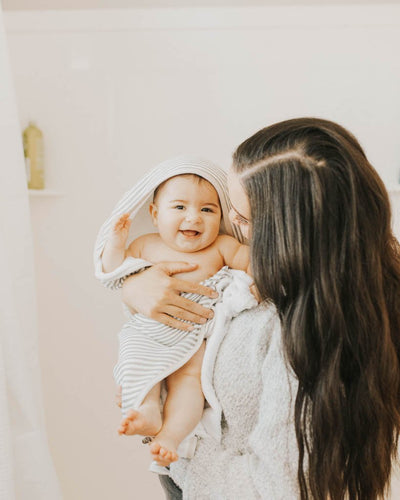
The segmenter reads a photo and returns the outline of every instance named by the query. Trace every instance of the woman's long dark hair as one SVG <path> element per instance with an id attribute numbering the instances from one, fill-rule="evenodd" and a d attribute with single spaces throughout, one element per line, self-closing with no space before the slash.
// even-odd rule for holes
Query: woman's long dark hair
<path id="1" fill-rule="evenodd" d="M 400 422 L 400 248 L 391 231 L 391 211 L 387 191 L 354 136 L 337 124 L 317 118 L 300 118 L 279 123 L 261 130 L 240 145 L 233 155 L 233 169 L 239 176 L 250 201 L 252 225 L 251 248 L 252 267 L 256 285 L 262 298 L 275 304 L 281 319 L 285 355 L 299 381 L 295 405 L 295 428 L 299 452 L 298 477 L 302 499 L 333 500 L 371 500 L 383 497 L 388 488 L 392 463 L 396 456 Z"/>

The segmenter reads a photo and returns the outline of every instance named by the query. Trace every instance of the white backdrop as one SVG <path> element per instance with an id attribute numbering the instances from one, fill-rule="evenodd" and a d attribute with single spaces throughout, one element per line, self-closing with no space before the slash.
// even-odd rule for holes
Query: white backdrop
<path id="1" fill-rule="evenodd" d="M 112 371 L 117 351 L 116 335 L 123 321 L 119 296 L 101 288 L 93 279 L 92 248 L 99 227 L 119 197 L 145 172 L 162 160 L 183 153 L 199 154 L 227 167 L 234 147 L 259 128 L 287 117 L 313 115 L 334 119 L 350 129 L 359 139 L 387 185 L 397 185 L 400 166 L 400 57 L 400 6 L 370 6 L 136 10 L 8 13 L 5 18 L 22 129 L 33 118 L 45 134 L 47 188 L 57 192 L 31 198 L 39 306 L 40 346 L 46 413 L 51 448 L 66 500 L 163 499 L 156 477 L 147 472 L 148 456 L 138 440 L 118 438 L 116 431 L 120 416 L 114 402 Z"/>

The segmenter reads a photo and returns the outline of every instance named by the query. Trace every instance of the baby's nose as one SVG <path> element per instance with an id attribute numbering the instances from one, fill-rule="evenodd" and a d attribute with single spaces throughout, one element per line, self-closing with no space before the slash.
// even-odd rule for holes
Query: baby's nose
<path id="1" fill-rule="evenodd" d="M 186 215 L 186 219 L 187 221 L 196 222 L 201 220 L 200 214 L 196 211 L 188 211 Z"/>

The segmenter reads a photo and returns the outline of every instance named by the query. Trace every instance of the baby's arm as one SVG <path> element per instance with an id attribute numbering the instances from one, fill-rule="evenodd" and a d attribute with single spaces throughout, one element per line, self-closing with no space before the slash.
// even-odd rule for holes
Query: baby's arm
<path id="1" fill-rule="evenodd" d="M 111 230 L 109 237 L 106 242 L 101 258 L 104 272 L 110 272 L 120 266 L 124 260 L 126 251 L 125 247 L 131 223 L 129 218 L 129 214 L 123 214 L 115 223 Z"/>
<path id="2" fill-rule="evenodd" d="M 126 248 L 125 248 L 131 222 L 129 218 L 129 214 L 123 214 L 115 223 L 111 230 L 110 235 L 106 243 L 101 257 L 103 270 L 105 272 L 110 272 L 112 271 L 122 264 L 126 256 Z"/>
<path id="3" fill-rule="evenodd" d="M 218 238 L 218 248 L 220 253 L 223 258 L 225 264 L 234 269 L 242 270 L 249 274 L 250 274 L 250 253 L 249 246 L 241 244 L 234 238 L 230 236 L 226 235 L 220 235 Z"/>

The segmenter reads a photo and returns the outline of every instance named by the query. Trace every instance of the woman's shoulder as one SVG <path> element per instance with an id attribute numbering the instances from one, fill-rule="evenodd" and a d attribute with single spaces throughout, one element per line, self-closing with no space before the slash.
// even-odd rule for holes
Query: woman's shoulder
<path id="1" fill-rule="evenodd" d="M 243 349 L 253 353 L 254 357 L 258 359 L 261 365 L 261 370 L 264 377 L 270 370 L 272 366 L 286 373 L 291 380 L 294 375 L 289 363 L 287 362 L 284 350 L 282 334 L 281 323 L 276 307 L 272 304 L 263 303 L 249 310 L 244 311 L 232 320 L 225 342 L 232 343 L 234 348 L 240 349 L 240 344 L 243 344 Z"/>
<path id="2" fill-rule="evenodd" d="M 280 323 L 278 315 L 274 306 L 265 304 L 259 304 L 252 308 L 243 311 L 231 320 L 229 327 L 224 339 L 224 350 L 246 353 L 247 357 L 252 357 L 258 364 L 262 365 L 270 349 L 271 343 L 274 337 L 280 334 Z"/>
<path id="3" fill-rule="evenodd" d="M 263 302 L 252 308 L 241 312 L 237 317 L 232 320 L 231 328 L 234 329 L 244 327 L 247 332 L 249 330 L 254 332 L 254 335 L 250 336 L 256 339 L 265 336 L 271 337 L 273 333 L 280 334 L 280 320 L 275 305 Z"/>

